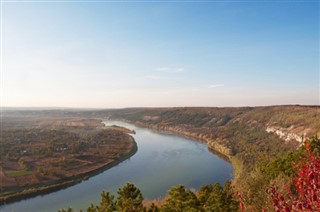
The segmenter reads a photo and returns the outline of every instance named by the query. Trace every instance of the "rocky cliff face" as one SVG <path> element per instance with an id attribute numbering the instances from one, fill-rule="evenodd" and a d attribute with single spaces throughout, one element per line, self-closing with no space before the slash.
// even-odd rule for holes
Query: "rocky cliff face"
<path id="1" fill-rule="evenodd" d="M 266 129 L 267 132 L 269 133 L 273 133 L 277 135 L 283 140 L 287 142 L 290 141 L 294 140 L 302 144 L 305 141 L 307 133 L 306 129 L 301 131 L 296 133 L 292 131 L 294 131 L 294 127 L 287 128 L 271 126 L 268 126 Z"/>

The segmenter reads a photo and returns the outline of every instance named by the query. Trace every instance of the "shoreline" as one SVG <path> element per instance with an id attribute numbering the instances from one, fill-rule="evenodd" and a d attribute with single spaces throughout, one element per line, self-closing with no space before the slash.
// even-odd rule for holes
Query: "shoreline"
<path id="1" fill-rule="evenodd" d="M 138 150 L 137 144 L 132 136 L 131 137 L 133 145 L 131 149 L 127 154 L 123 155 L 117 159 L 98 168 L 85 173 L 70 177 L 58 180 L 54 182 L 41 184 L 40 186 L 30 186 L 26 187 L 19 191 L 15 193 L 9 193 L 6 195 L 0 197 L 0 206 L 16 202 L 34 197 L 47 194 L 64 189 L 82 182 L 83 181 L 87 180 L 91 177 L 95 176 L 111 168 L 116 166 L 122 162 L 130 158 L 135 155 Z"/>
<path id="2" fill-rule="evenodd" d="M 136 122 L 124 119 L 109 119 L 111 120 L 120 121 L 128 123 L 145 128 L 149 129 L 154 130 L 159 133 L 170 134 L 178 136 L 181 136 L 207 145 L 208 150 L 213 154 L 217 155 L 220 158 L 232 164 L 232 159 L 235 156 L 231 154 L 232 151 L 217 143 L 212 140 L 207 139 L 202 137 L 202 138 L 195 135 L 191 132 L 174 129 L 173 127 L 159 126 L 155 124 L 147 124 L 140 122 Z"/>
<path id="3" fill-rule="evenodd" d="M 185 134 L 181 131 L 171 130 L 174 128 L 169 128 L 165 129 L 162 127 L 157 126 L 153 124 L 145 124 L 140 122 L 136 122 L 124 119 L 114 119 L 110 118 L 107 120 L 119 121 L 124 122 L 144 128 L 148 129 L 153 130 L 158 133 L 162 133 L 171 135 L 180 136 L 185 138 L 190 139 L 196 142 L 199 142 L 206 145 L 209 151 L 210 152 L 222 160 L 226 161 L 232 165 L 233 171 L 232 178 L 229 180 L 234 180 L 238 174 L 242 172 L 242 168 L 239 168 L 238 162 L 239 163 L 243 163 L 242 161 L 238 159 L 235 155 L 228 154 L 224 154 L 226 153 L 221 151 L 220 152 L 221 148 L 217 149 L 217 145 L 212 145 L 213 141 L 212 140 L 208 141 L 207 139 L 200 138 L 191 134 L 192 133 Z"/>
<path id="4" fill-rule="evenodd" d="M 103 172 L 117 165 L 133 156 L 138 150 L 137 144 L 132 136 L 131 137 L 133 144 L 132 148 L 127 154 L 122 156 L 118 159 L 102 166 L 94 170 L 71 177 L 59 180 L 54 183 L 49 183 L 34 187 L 28 187 L 14 194 L 9 194 L 6 196 L 0 197 L 0 207 L 3 205 L 12 203 L 27 199 L 41 195 L 49 194 L 49 193 L 61 190 L 77 184 Z M 171 128 L 165 128 L 160 126 L 154 125 L 149 125 L 142 123 L 137 123 L 129 120 L 121 119 L 109 119 L 109 120 L 126 122 L 137 126 L 153 130 L 159 133 L 170 134 L 183 137 L 194 140 L 195 142 L 199 142 L 207 145 L 208 150 L 213 154 L 232 165 L 234 171 L 233 178 L 236 171 L 235 167 L 232 161 L 233 156 L 224 153 L 214 148 L 209 146 L 209 142 L 205 139 L 202 139 L 196 136 L 191 135 L 191 133 L 174 130 Z M 34 191 L 29 191 L 34 189 Z"/>

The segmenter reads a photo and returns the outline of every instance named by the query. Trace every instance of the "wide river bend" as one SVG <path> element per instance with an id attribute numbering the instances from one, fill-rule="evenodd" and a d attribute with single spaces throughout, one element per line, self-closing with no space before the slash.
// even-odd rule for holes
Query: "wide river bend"
<path id="1" fill-rule="evenodd" d="M 199 189 L 202 185 L 215 183 L 218 182 L 222 184 L 227 180 L 232 178 L 233 169 L 231 164 L 221 159 L 209 151 L 205 144 L 183 137 L 161 133 L 148 129 L 135 126 L 124 122 L 116 121 L 105 121 L 105 125 L 115 125 L 122 126 L 136 131 L 134 137 L 138 147 L 137 153 L 129 159 L 89 179 L 71 187 L 48 194 L 5 205 L 0 207 L 0 211 L 31 212 L 42 211 L 57 211 L 58 209 L 70 207 L 78 210 L 82 208 L 85 210 L 90 203 L 98 203 L 100 200 L 100 193 L 104 190 L 116 194 L 117 189 L 122 186 L 127 182 L 133 183 L 141 189 L 145 199 L 150 199 L 161 198 L 165 196 L 168 189 L 173 186 L 183 184 L 189 188 Z"/>

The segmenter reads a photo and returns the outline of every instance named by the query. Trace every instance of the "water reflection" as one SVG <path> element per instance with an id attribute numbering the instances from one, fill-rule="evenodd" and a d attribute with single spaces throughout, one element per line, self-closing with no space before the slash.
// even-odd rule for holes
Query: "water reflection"
<path id="1" fill-rule="evenodd" d="M 138 186 L 146 199 L 151 199 L 164 197 L 168 189 L 173 186 L 183 183 L 189 188 L 199 189 L 203 185 L 216 182 L 223 183 L 232 176 L 232 168 L 231 164 L 219 158 L 215 155 L 208 151 L 206 145 L 183 137 L 158 133 L 152 130 L 137 127 L 127 123 L 115 121 L 106 121 L 105 125 L 114 125 L 123 126 L 136 131 L 136 135 L 133 135 L 138 146 L 138 152 L 129 159 L 110 169 L 81 183 L 63 190 L 0 207 L 0 211 L 21 211 L 25 212 L 32 211 L 56 211 L 61 208 L 66 208 L 70 206 L 77 209 L 86 209 L 90 203 L 99 203 L 101 190 L 105 190 L 116 194 L 117 189 L 127 182 L 131 182 Z"/>

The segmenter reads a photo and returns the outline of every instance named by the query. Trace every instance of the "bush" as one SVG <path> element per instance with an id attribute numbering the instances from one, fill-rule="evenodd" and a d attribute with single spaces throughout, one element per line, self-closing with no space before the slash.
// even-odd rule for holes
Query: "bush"
<path id="1" fill-rule="evenodd" d="M 307 154 L 307 156 L 301 160 L 301 164 L 298 168 L 296 164 L 294 165 L 297 169 L 297 177 L 291 178 L 290 183 L 287 194 L 281 194 L 276 187 L 271 187 L 269 191 L 273 200 L 273 204 L 276 211 L 320 211 L 320 157 L 316 155 L 312 150 L 310 143 L 306 143 L 305 147 Z"/>

